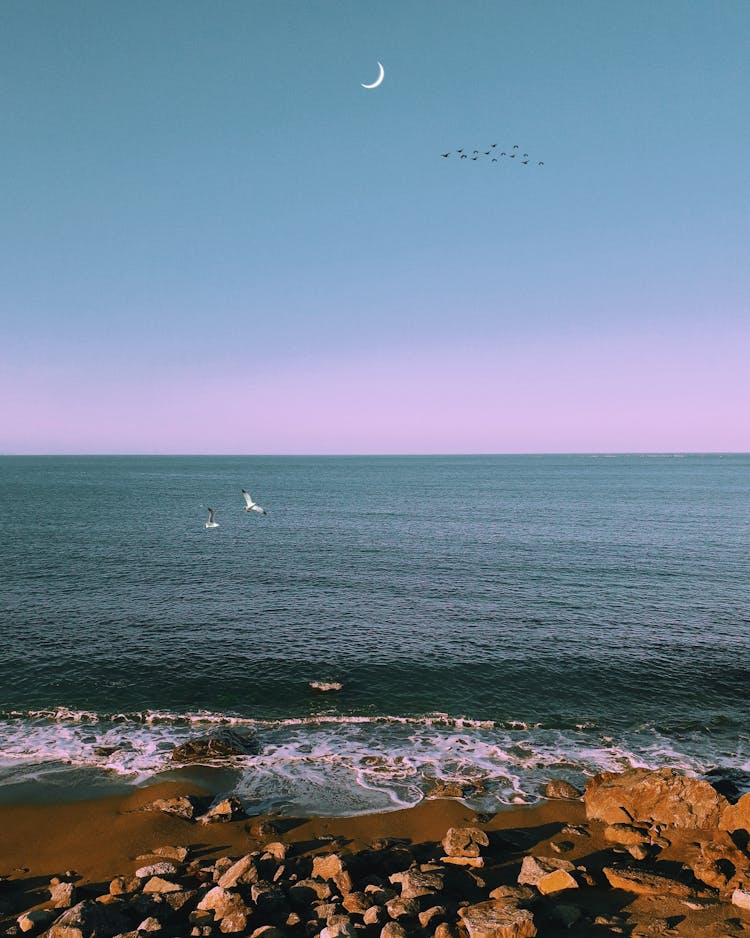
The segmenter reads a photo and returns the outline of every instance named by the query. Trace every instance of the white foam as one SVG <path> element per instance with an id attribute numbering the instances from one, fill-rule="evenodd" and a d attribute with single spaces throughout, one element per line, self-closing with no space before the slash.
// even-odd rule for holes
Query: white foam
<path id="1" fill-rule="evenodd" d="M 172 767 L 172 747 L 218 724 L 253 728 L 261 751 L 232 760 L 237 772 L 236 792 L 251 808 L 329 814 L 349 814 L 407 806 L 418 802 L 439 782 L 468 791 L 464 801 L 481 810 L 537 800 L 546 780 L 558 776 L 579 785 L 590 775 L 639 765 L 654 768 L 668 764 L 697 775 L 717 765 L 706 757 L 704 736 L 685 746 L 645 725 L 618 738 L 583 720 L 576 728 L 562 729 L 522 720 L 503 722 L 457 718 L 439 712 L 422 716 L 344 716 L 331 713 L 274 720 L 262 720 L 210 712 L 175 713 L 159 711 L 107 714 L 63 708 L 0 713 L 0 784 L 23 767 L 31 775 L 37 766 L 53 764 L 95 768 L 138 783 Z M 729 767 L 748 767 L 747 744 L 741 745 L 734 756 L 721 762 Z"/>

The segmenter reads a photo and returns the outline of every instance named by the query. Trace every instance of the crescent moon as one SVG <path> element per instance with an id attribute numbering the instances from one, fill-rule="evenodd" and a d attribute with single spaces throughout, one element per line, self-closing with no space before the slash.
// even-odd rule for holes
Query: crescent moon
<path id="1" fill-rule="evenodd" d="M 378 87 L 382 83 L 384 76 L 384 70 L 383 65 L 379 62 L 377 62 L 380 70 L 379 76 L 376 81 L 371 84 L 367 84 L 361 83 L 361 86 L 366 89 L 372 89 Z"/>

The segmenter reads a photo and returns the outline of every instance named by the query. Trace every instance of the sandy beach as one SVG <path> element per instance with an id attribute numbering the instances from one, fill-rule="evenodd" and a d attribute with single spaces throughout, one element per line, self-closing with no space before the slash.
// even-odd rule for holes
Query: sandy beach
<path id="1" fill-rule="evenodd" d="M 666 772 L 666 788 L 657 772 L 617 782 L 604 807 L 597 791 L 583 800 L 555 799 L 481 815 L 452 799 L 427 800 L 407 810 L 345 818 L 242 817 L 213 823 L 198 823 L 148 807 L 210 797 L 201 788 L 178 782 L 161 783 L 121 796 L 64 804 L 2 806 L 0 810 L 0 934 L 48 932 L 52 938 L 105 933 L 79 922 L 75 932 L 59 918 L 90 907 L 130 915 L 130 928 L 107 933 L 140 935 L 138 917 L 162 935 L 276 934 L 377 935 L 495 936 L 622 935 L 736 936 L 750 932 L 750 913 L 741 907 L 750 870 L 746 832 L 722 829 L 745 821 L 747 804 L 730 805 L 705 782 L 677 791 L 681 777 Z M 185 857 L 166 875 L 192 911 L 178 920 L 154 907 L 149 917 L 149 869 L 177 848 L 186 848 Z M 265 914 L 251 907 L 249 887 L 234 882 L 232 891 L 216 885 L 240 857 L 265 869 L 249 878 L 281 896 L 281 911 Z M 651 815 L 672 811 L 660 822 L 607 823 L 591 815 L 632 809 L 633 783 Z M 201 911 L 200 898 L 213 889 L 249 903 L 238 923 L 227 913 Z M 285 899 L 300 881 L 318 883 L 328 874 L 331 896 L 304 909 Z M 409 900 L 402 871 L 419 876 L 438 871 L 445 886 Z M 474 910 L 523 917 L 508 927 L 473 921 Z M 366 918 L 358 903 L 377 889 L 387 889 L 383 907 Z M 316 870 L 316 858 L 334 855 L 347 880 Z M 69 884 L 66 903 L 51 909 L 56 881 Z M 450 831 L 472 831 L 467 848 L 451 846 Z M 684 827 L 681 804 L 689 804 L 692 819 L 704 827 Z M 646 796 L 644 784 L 660 786 L 660 805 Z M 714 801 L 731 823 L 711 820 Z"/>

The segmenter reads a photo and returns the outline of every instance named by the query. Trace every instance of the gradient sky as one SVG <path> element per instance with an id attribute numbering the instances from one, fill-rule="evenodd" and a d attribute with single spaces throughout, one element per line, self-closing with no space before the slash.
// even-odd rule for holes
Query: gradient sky
<path id="1" fill-rule="evenodd" d="M 445 0 L 237 0 L 233 2 L 3 0 L 0 10 L 0 315 L 2 327 L 0 451 L 8 453 L 354 453 L 750 450 L 750 63 L 750 4 L 743 0 L 449 2 Z M 440 152 L 495 143 L 508 150 L 516 143 L 545 167 L 441 159 Z M 360 88 L 377 77 L 377 59 L 386 66 L 385 82 L 375 91 Z"/>

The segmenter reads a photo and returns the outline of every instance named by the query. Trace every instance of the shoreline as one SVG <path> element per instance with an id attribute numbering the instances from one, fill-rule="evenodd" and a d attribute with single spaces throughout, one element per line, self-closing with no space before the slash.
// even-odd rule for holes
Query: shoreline
<path id="1" fill-rule="evenodd" d="M 395 882 L 381 875 L 386 859 L 399 854 L 396 870 L 437 871 L 454 885 L 438 896 L 442 924 L 416 924 L 417 908 L 400 907 L 397 930 L 388 925 L 385 898 L 377 928 L 360 922 L 363 936 L 379 936 L 384 922 L 391 938 L 432 935 L 436 938 L 473 938 L 468 907 L 524 916 L 522 930 L 507 935 L 579 936 L 612 935 L 740 936 L 750 931 L 750 907 L 738 907 L 735 889 L 750 900 L 750 835 L 741 825 L 750 826 L 750 794 L 733 806 L 707 782 L 690 779 L 671 770 L 634 769 L 620 774 L 606 773 L 590 781 L 583 799 L 548 798 L 534 805 L 504 806 L 496 813 L 478 813 L 454 799 L 427 799 L 410 808 L 344 817 L 241 816 L 214 823 L 201 823 L 145 807 L 158 799 L 212 800 L 208 789 L 182 781 L 164 781 L 129 792 L 86 801 L 0 806 L 0 934 L 19 934 L 19 920 L 28 912 L 29 934 L 38 934 L 65 911 L 65 906 L 51 910 L 50 887 L 58 877 L 82 908 L 115 910 L 134 915 L 154 902 L 143 875 L 135 879 L 136 870 L 161 858 L 160 849 L 185 848 L 186 859 L 171 870 L 192 917 L 164 935 L 191 934 L 199 921 L 202 935 L 253 934 L 258 927 L 275 929 L 266 936 L 317 934 L 327 926 L 323 919 L 317 931 L 288 906 L 289 920 L 281 923 L 251 907 L 250 889 L 235 885 L 232 902 L 246 902 L 247 923 L 236 928 L 218 914 L 195 911 L 195 903 L 218 883 L 234 860 L 270 864 L 287 895 L 299 877 L 310 876 L 318 856 L 334 855 L 361 883 L 344 886 L 333 875 L 333 899 L 304 911 L 313 919 L 324 907 L 329 920 L 349 915 L 354 929 L 365 883 Z M 487 843 L 479 852 L 445 858 L 448 829 L 472 830 Z M 546 889 L 526 873 L 527 865 L 541 864 L 549 881 L 569 880 Z M 143 890 L 135 897 L 117 892 L 124 882 L 128 889 Z M 642 808 L 651 820 L 628 818 Z M 151 919 L 165 912 L 157 903 Z M 420 915 L 428 913 L 422 896 Z M 619 870 L 624 880 L 611 879 Z"/>

